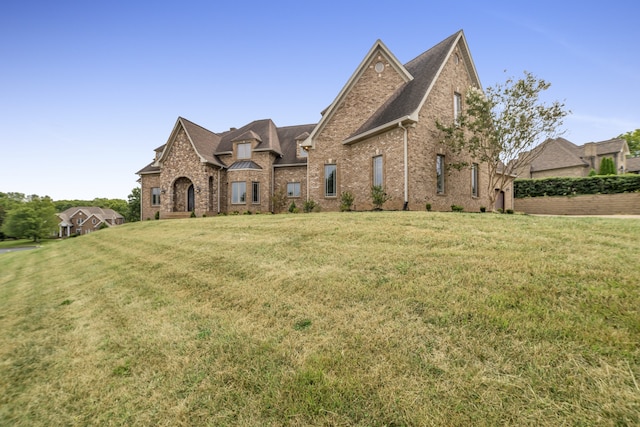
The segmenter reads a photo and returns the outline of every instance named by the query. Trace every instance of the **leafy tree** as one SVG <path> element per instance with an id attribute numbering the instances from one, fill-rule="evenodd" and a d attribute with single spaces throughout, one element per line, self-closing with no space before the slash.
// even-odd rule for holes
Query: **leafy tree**
<path id="1" fill-rule="evenodd" d="M 509 77 L 504 84 L 498 84 L 483 91 L 474 87 L 469 88 L 465 96 L 465 107 L 452 124 L 446 125 L 437 121 L 436 126 L 441 132 L 441 142 L 447 145 L 454 154 L 468 153 L 471 158 L 485 165 L 488 169 L 488 194 L 491 206 L 495 206 L 496 189 L 503 190 L 512 177 L 521 169 L 539 155 L 540 151 L 533 149 L 538 143 L 561 134 L 558 130 L 569 111 L 564 111 L 564 104 L 557 101 L 547 105 L 539 99 L 541 93 L 550 87 L 550 83 L 536 77 L 529 72 L 525 72 L 524 77 L 518 80 Z M 447 166 L 459 169 L 470 166 L 469 162 L 464 161 Z"/>
<path id="2" fill-rule="evenodd" d="M 613 159 L 609 157 L 605 157 L 600 161 L 599 175 L 616 175 L 616 168 Z"/>
<path id="3" fill-rule="evenodd" d="M 53 203 L 49 197 L 40 198 L 34 195 L 29 197 L 29 201 L 21 204 L 9 211 L 2 226 L 3 232 L 7 235 L 18 238 L 29 238 L 35 241 L 39 241 L 42 237 L 47 237 L 54 233 L 57 227 L 58 221 Z"/>
<path id="4" fill-rule="evenodd" d="M 624 134 L 619 135 L 618 138 L 625 139 L 628 145 L 630 153 L 629 157 L 640 157 L 640 129 L 635 129 L 634 131 L 630 131 Z"/>
<path id="5" fill-rule="evenodd" d="M 0 192 L 0 240 L 4 240 L 6 236 L 4 232 L 2 226 L 7 215 L 10 210 L 20 205 L 26 201 L 25 195 L 21 193 L 10 192 L 6 193 Z"/>
<path id="6" fill-rule="evenodd" d="M 126 214 L 122 214 L 124 215 L 127 222 L 134 222 L 140 220 L 141 200 L 141 189 L 138 187 L 134 187 L 128 197 Z"/>

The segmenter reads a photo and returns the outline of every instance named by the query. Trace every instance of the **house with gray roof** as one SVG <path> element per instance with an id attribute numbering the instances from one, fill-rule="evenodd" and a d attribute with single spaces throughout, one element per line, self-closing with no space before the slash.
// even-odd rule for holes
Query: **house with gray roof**
<path id="1" fill-rule="evenodd" d="M 59 221 L 58 225 L 59 229 L 58 237 L 65 237 L 78 234 L 87 234 L 105 227 L 109 227 L 124 224 L 124 217 L 120 214 L 112 209 L 107 208 L 80 206 L 82 207 L 71 207 L 57 214 Z"/>
<path id="2" fill-rule="evenodd" d="M 634 172 L 629 167 L 634 168 L 634 162 L 630 164 L 627 158 L 629 151 L 627 143 L 624 139 L 618 138 L 596 142 L 591 142 L 578 146 L 566 139 L 560 137 L 546 141 L 534 149 L 533 160 L 522 169 L 517 176 L 522 178 L 571 177 L 583 177 L 588 176 L 591 170 L 598 171 L 603 158 L 607 157 L 612 159 L 618 173 Z"/>
<path id="3" fill-rule="evenodd" d="M 308 200 L 313 200 L 323 210 L 340 210 L 341 194 L 348 192 L 355 197 L 353 210 L 372 210 L 371 187 L 380 185 L 391 199 L 383 205 L 385 209 L 423 210 L 428 202 L 434 210 L 451 210 L 451 205 L 460 205 L 470 212 L 488 206 L 490 192 L 487 168 L 464 153 L 455 153 L 439 142 L 436 121 L 451 123 L 464 104 L 462 96 L 470 86 L 482 87 L 463 32 L 459 31 L 403 65 L 382 41 L 376 41 L 329 106 L 323 110 L 319 123 L 280 127 L 269 119 L 256 120 L 242 127 L 220 132 L 213 132 L 182 117 L 177 119 L 166 143 L 156 149 L 153 161 L 138 172 L 141 184 L 141 219 L 186 217 L 193 212 L 198 216 L 232 212 L 270 212 L 275 210 L 274 200 L 282 195 L 300 207 Z M 448 165 L 467 161 L 472 167 L 461 170 Z M 501 197 L 502 208 L 512 207 L 512 200 Z"/>

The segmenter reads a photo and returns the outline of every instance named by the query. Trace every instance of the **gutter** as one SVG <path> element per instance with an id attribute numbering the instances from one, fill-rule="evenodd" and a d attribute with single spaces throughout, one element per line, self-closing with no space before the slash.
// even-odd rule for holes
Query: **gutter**
<path id="1" fill-rule="evenodd" d="M 412 123 L 407 127 L 403 126 L 401 121 L 398 122 L 398 127 L 404 130 L 403 137 L 403 145 L 404 179 L 404 199 L 403 210 L 408 210 L 408 131 L 409 127 L 414 128 L 416 123 Z"/>

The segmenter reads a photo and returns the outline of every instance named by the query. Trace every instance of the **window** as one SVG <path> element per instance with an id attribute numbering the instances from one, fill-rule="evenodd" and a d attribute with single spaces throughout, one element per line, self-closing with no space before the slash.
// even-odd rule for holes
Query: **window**
<path id="1" fill-rule="evenodd" d="M 287 183 L 287 196 L 290 197 L 300 197 L 300 183 L 298 182 Z"/>
<path id="2" fill-rule="evenodd" d="M 335 197 L 337 193 L 337 166 L 334 164 L 325 165 L 324 171 L 325 183 L 325 197 Z"/>
<path id="3" fill-rule="evenodd" d="M 373 157 L 373 186 L 383 186 L 383 160 L 382 156 Z"/>
<path id="4" fill-rule="evenodd" d="M 160 197 L 161 191 L 159 187 L 154 187 L 152 188 L 151 189 L 151 202 L 152 206 L 156 206 L 160 205 Z"/>
<path id="5" fill-rule="evenodd" d="M 473 163 L 472 165 L 471 174 L 471 182 L 472 196 L 474 197 L 478 197 L 479 195 L 479 167 L 477 163 Z"/>
<path id="6" fill-rule="evenodd" d="M 252 203 L 257 204 L 261 203 L 260 202 L 260 183 L 258 182 L 252 182 Z"/>
<path id="7" fill-rule="evenodd" d="M 242 204 L 246 202 L 246 182 L 232 182 L 232 204 Z"/>
<path id="8" fill-rule="evenodd" d="M 92 220 L 92 224 L 94 225 L 98 222 L 97 221 L 94 217 Z"/>
<path id="9" fill-rule="evenodd" d="M 83 224 L 83 220 L 82 218 L 78 218 L 77 223 L 78 226 L 81 226 Z"/>
<path id="10" fill-rule="evenodd" d="M 437 194 L 444 194 L 445 190 L 445 181 L 444 177 L 445 163 L 445 155 L 437 155 L 436 164 L 436 170 L 437 190 Z"/>
<path id="11" fill-rule="evenodd" d="M 251 143 L 238 143 L 237 146 L 237 159 L 250 159 L 251 157 Z"/>
<path id="12" fill-rule="evenodd" d="M 460 94 L 456 92 L 455 94 L 454 92 L 454 120 L 457 122 L 462 111 L 462 98 Z"/>
<path id="13" fill-rule="evenodd" d="M 298 147 L 298 157 L 304 158 L 308 157 L 308 152 L 302 146 L 302 144 L 299 144 Z"/>

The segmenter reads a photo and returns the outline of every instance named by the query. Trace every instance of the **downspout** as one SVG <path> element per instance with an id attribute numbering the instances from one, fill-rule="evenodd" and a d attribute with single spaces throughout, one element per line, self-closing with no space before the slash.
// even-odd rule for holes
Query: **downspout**
<path id="1" fill-rule="evenodd" d="M 408 128 L 403 126 L 399 121 L 398 126 L 404 130 L 403 138 L 404 158 L 403 156 L 404 166 L 404 199 L 403 210 L 408 210 Z"/>

